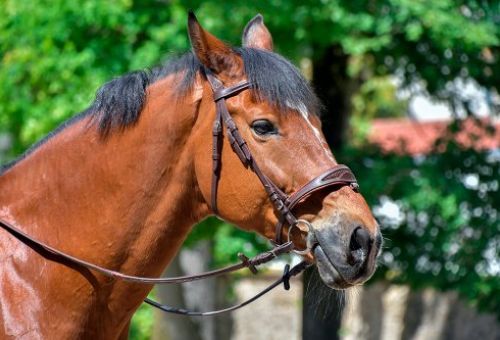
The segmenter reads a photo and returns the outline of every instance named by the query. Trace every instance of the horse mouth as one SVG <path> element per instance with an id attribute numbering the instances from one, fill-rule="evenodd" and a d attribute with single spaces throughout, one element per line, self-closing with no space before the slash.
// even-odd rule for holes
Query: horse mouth
<path id="1" fill-rule="evenodd" d="M 316 265 L 321 278 L 324 283 L 331 288 L 339 290 L 345 289 L 354 286 L 344 279 L 328 256 L 324 251 L 319 243 L 314 247 L 313 253 L 316 260 Z"/>

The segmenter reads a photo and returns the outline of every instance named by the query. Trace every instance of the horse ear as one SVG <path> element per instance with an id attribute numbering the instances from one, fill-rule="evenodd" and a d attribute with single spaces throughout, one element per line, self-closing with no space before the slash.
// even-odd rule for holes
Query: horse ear
<path id="1" fill-rule="evenodd" d="M 261 14 L 257 14 L 253 19 L 249 21 L 244 30 L 242 39 L 244 47 L 248 47 L 257 48 L 273 51 L 273 42 L 272 37 L 269 31 L 265 25 L 264 20 Z"/>
<path id="2" fill-rule="evenodd" d="M 216 74 L 219 74 L 225 71 L 229 71 L 234 67 L 239 65 L 237 55 L 230 47 L 207 31 L 202 28 L 193 12 L 190 11 L 188 17 L 188 31 L 192 49 L 194 53 L 202 64 Z"/>

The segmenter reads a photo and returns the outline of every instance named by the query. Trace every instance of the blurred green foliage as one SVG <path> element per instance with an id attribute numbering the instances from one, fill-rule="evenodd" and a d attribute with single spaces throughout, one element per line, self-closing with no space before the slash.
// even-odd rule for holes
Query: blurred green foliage
<path id="1" fill-rule="evenodd" d="M 0 53 L 2 66 L 0 70 L 0 106 L 0 130 L 9 131 L 14 137 L 14 153 L 19 153 L 64 120 L 89 106 L 97 88 L 105 82 L 130 70 L 155 65 L 171 49 L 175 51 L 187 49 L 188 43 L 184 32 L 185 10 L 178 5 L 172 4 L 168 6 L 154 1 L 135 2 L 124 0 L 110 2 L 57 0 L 41 2 L 33 1 L 3 1 L 0 10 Z M 175 25 L 176 17 L 182 17 L 182 24 Z"/>
<path id="2" fill-rule="evenodd" d="M 131 321 L 129 333 L 129 339 L 136 340 L 146 340 L 150 339 L 153 331 L 154 315 L 154 309 L 150 306 L 144 303 L 143 303 L 135 313 Z M 147 296 L 154 300 L 154 291 Z"/>
<path id="3" fill-rule="evenodd" d="M 258 12 L 263 13 L 274 37 L 278 51 L 297 62 L 305 57 L 318 59 L 329 45 L 338 45 L 348 54 L 354 56 L 369 56 L 372 61 L 369 66 L 375 75 L 398 73 L 409 83 L 422 80 L 430 92 L 441 96 L 450 95 L 449 81 L 459 77 L 471 76 L 484 86 L 491 87 L 500 84 L 499 56 L 500 9 L 499 1 L 446 0 L 434 1 L 392 0 L 374 1 L 356 0 L 290 1 L 274 0 L 250 2 L 239 0 L 229 2 L 201 1 L 118 0 L 114 2 L 62 0 L 52 0 L 43 2 L 2 0 L 0 8 L 0 83 L 0 130 L 8 131 L 14 135 L 14 154 L 19 153 L 63 120 L 88 106 L 97 88 L 106 81 L 131 70 L 153 66 L 158 63 L 170 52 L 184 51 L 189 49 L 185 26 L 187 9 L 193 9 L 197 12 L 204 26 L 220 37 L 237 44 L 245 23 Z"/>
<path id="4" fill-rule="evenodd" d="M 222 38 L 237 44 L 245 23 L 258 12 L 262 13 L 273 35 L 278 52 L 300 64 L 307 57 L 313 64 L 330 45 L 339 46 L 350 58 L 349 75 L 361 84 L 353 97 L 354 122 L 366 134 L 371 118 L 401 116 L 408 104 L 397 100 L 391 76 L 397 75 L 404 86 L 419 83 L 429 94 L 453 101 L 458 98 L 452 80 L 473 78 L 479 85 L 496 92 L 500 83 L 500 2 L 483 0 L 325 0 L 317 1 L 281 0 L 224 2 L 208 0 L 202 1 L 118 0 L 110 2 L 65 0 L 29 1 L 0 0 L 0 132 L 8 132 L 13 138 L 12 156 L 17 155 L 64 120 L 87 107 L 91 102 L 97 88 L 105 82 L 131 70 L 154 66 L 169 54 L 187 50 L 189 46 L 185 28 L 187 9 L 194 9 L 205 27 Z M 377 275 L 393 282 L 407 283 L 417 287 L 431 285 L 444 289 L 456 289 L 476 304 L 489 310 L 500 311 L 498 274 L 490 276 L 486 257 L 499 256 L 498 195 L 498 158 L 492 161 L 487 153 L 461 148 L 453 142 L 447 143 L 444 151 L 425 158 L 382 154 L 377 150 L 357 142 L 338 158 L 354 168 L 370 204 L 378 204 L 388 200 L 396 202 L 403 214 L 400 223 L 382 220 L 387 241 L 381 269 Z M 231 260 L 238 251 L 244 250 L 251 255 L 265 246 L 262 240 L 210 218 L 196 229 L 187 244 L 207 236 L 215 239 L 215 266 Z M 479 174 L 478 187 L 472 188 L 463 183 L 466 174 Z M 134 319 L 146 324 L 150 316 L 139 316 Z M 132 328 L 138 338 L 145 338 L 137 328 Z"/>
<path id="5" fill-rule="evenodd" d="M 364 196 L 372 207 L 382 227 L 385 243 L 380 265 L 375 277 L 392 282 L 408 284 L 415 288 L 432 287 L 442 290 L 455 290 L 481 309 L 496 313 L 500 317 L 500 192 L 500 154 L 496 151 L 476 151 L 473 145 L 465 148 L 453 138 L 455 131 L 462 130 L 463 121 L 456 120 L 450 127 L 449 134 L 437 141 L 432 153 L 427 156 L 414 157 L 391 153 L 385 154 L 375 147 L 349 148 L 342 152 L 341 159 L 351 165 L 358 178 Z M 488 134 L 488 125 L 480 121 L 475 121 L 484 134 Z"/>
<path id="6" fill-rule="evenodd" d="M 260 236 L 252 232 L 246 232 L 236 228 L 235 226 L 222 221 L 214 217 L 209 217 L 195 226 L 185 242 L 183 246 L 190 247 L 200 240 L 205 239 L 210 239 L 215 240 L 213 247 L 214 252 L 212 265 L 216 267 L 225 265 L 239 261 L 237 256 L 238 252 L 244 252 L 248 257 L 252 257 L 263 251 L 269 249 L 269 242 Z"/>

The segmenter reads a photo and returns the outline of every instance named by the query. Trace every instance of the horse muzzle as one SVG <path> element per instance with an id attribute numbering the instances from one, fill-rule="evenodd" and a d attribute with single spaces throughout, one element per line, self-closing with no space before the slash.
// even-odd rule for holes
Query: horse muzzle
<path id="1" fill-rule="evenodd" d="M 328 221 L 314 225 L 314 236 L 316 243 L 312 250 L 320 276 L 325 284 L 330 287 L 336 289 L 344 289 L 352 286 L 361 284 L 370 278 L 373 274 L 376 268 L 376 261 L 381 249 L 382 238 L 378 229 L 374 232 L 370 232 L 365 226 L 353 222 L 335 221 Z"/>

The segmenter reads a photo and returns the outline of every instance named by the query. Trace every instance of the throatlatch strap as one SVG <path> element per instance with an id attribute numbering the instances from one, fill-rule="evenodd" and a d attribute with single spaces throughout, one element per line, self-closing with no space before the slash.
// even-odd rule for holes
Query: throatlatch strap
<path id="1" fill-rule="evenodd" d="M 218 110 L 217 109 L 216 117 L 214 122 L 212 134 L 213 134 L 213 144 L 212 149 L 213 169 L 211 189 L 211 203 L 212 209 L 216 215 L 218 213 L 217 204 L 217 200 L 218 182 L 220 177 L 221 159 L 221 155 L 222 128 L 222 119 Z"/>

